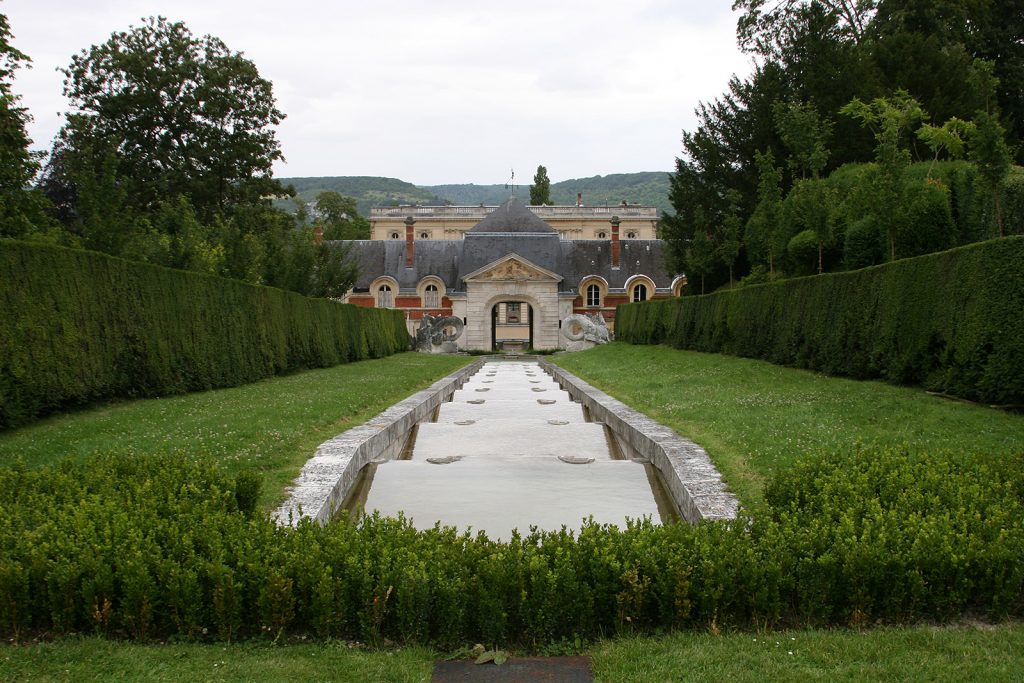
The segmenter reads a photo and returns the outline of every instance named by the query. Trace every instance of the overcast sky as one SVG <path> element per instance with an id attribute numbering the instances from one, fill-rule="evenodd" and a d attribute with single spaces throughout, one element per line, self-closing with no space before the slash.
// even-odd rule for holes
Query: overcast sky
<path id="1" fill-rule="evenodd" d="M 33 59 L 33 69 L 20 71 L 14 86 L 35 119 L 29 130 L 36 148 L 47 148 L 62 122 L 59 114 L 67 109 L 58 68 L 68 66 L 72 55 L 153 14 L 184 21 L 194 34 L 219 36 L 231 50 L 242 51 L 273 84 L 279 109 L 288 116 L 277 130 L 286 160 L 275 167 L 276 176 L 370 175 L 395 177 L 422 185 L 450 183 L 504 183 L 514 168 L 517 182 L 528 185 L 538 164 L 546 165 L 552 181 L 622 172 L 670 170 L 680 150 L 681 131 L 694 128 L 694 107 L 723 93 L 732 74 L 748 75 L 752 64 L 736 48 L 731 0 L 521 0 L 507 3 L 461 0 L 331 2 L 240 0 L 0 0 L 0 11 L 9 17 L 15 46 Z"/>

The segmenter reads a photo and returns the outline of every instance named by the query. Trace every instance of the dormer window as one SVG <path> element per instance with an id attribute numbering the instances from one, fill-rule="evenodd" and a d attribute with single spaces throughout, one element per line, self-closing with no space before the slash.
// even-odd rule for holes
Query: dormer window
<path id="1" fill-rule="evenodd" d="M 377 308 L 393 308 L 393 295 L 391 287 L 388 285 L 381 285 L 377 292 Z"/>

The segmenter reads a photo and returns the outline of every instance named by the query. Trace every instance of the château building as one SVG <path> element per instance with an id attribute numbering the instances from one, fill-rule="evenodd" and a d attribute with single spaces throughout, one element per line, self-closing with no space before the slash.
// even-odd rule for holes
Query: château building
<path id="1" fill-rule="evenodd" d="M 654 207 L 631 205 L 588 207 L 582 205 L 527 207 L 514 197 L 498 207 L 424 206 L 371 209 L 372 240 L 353 241 L 349 257 L 356 260 L 360 272 L 356 284 L 343 300 L 356 305 L 405 310 L 410 334 L 414 334 L 423 315 L 459 317 L 464 323 L 464 332 L 457 342 L 460 349 L 485 350 L 508 347 L 546 349 L 565 348 L 567 339 L 560 332 L 563 321 L 574 313 L 600 314 L 612 332 L 617 304 L 680 295 L 686 279 L 666 272 L 662 241 L 657 238 L 657 212 Z"/>

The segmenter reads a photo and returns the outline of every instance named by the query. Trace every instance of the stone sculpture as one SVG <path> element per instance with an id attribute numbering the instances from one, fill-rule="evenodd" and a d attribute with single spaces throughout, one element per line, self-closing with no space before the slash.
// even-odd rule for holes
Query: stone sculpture
<path id="1" fill-rule="evenodd" d="M 464 324 L 461 318 L 450 316 L 446 317 L 438 316 L 432 316 L 428 314 L 423 316 L 416 334 L 414 346 L 415 350 L 428 353 L 454 353 L 458 350 L 456 342 L 463 332 Z"/>
<path id="2" fill-rule="evenodd" d="M 600 344 L 608 343 L 610 339 L 609 331 L 601 314 L 596 313 L 592 314 L 573 314 L 563 320 L 562 333 L 568 341 L 566 351 L 578 351 L 588 349 Z"/>

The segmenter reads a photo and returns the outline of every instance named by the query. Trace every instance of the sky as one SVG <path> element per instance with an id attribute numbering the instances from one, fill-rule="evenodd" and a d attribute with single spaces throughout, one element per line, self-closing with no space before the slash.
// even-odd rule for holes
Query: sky
<path id="1" fill-rule="evenodd" d="M 32 69 L 18 71 L 13 88 L 35 119 L 28 128 L 36 149 L 48 148 L 68 108 L 59 71 L 75 54 L 153 15 L 184 22 L 196 36 L 212 34 L 255 63 L 261 75 L 272 82 L 278 107 L 287 117 L 276 129 L 285 159 L 273 168 L 277 177 L 361 175 L 394 177 L 421 185 L 456 183 L 501 184 L 515 172 L 515 184 L 529 185 L 538 165 L 545 165 L 552 181 L 616 173 L 671 170 L 681 150 L 682 131 L 696 128 L 694 108 L 723 94 L 732 75 L 747 76 L 752 60 L 737 49 L 731 0 L 522 0 L 506 3 L 464 0 L 373 0 L 328 2 L 264 0 L 0 0 L 0 12 L 8 16 L 16 47 L 33 59 Z"/>

